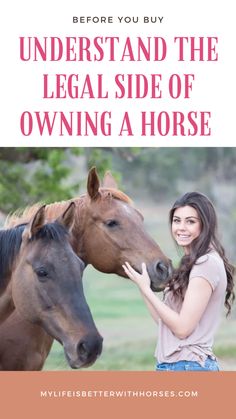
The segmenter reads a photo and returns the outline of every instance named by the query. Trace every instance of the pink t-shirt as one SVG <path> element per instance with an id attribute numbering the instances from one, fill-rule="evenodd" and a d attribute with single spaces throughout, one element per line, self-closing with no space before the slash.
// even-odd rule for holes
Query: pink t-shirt
<path id="1" fill-rule="evenodd" d="M 196 361 L 203 365 L 208 356 L 214 356 L 212 350 L 214 335 L 218 325 L 224 302 L 227 283 L 227 277 L 223 261 L 219 255 L 215 250 L 211 250 L 209 253 L 199 258 L 191 270 L 189 280 L 195 277 L 204 277 L 210 284 L 213 291 L 207 306 L 201 318 L 194 331 L 186 339 L 180 339 L 174 335 L 172 331 L 168 328 L 162 320 L 159 320 L 159 335 L 158 344 L 156 348 L 155 355 L 159 363 L 166 362 L 176 362 L 181 360 Z M 167 291 L 164 297 L 164 303 L 177 312 L 181 311 L 182 301 L 175 299 L 171 291 Z"/>

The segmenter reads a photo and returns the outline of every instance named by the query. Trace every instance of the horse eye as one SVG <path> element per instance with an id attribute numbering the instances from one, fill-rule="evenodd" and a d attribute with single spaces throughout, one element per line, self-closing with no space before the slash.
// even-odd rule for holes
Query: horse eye
<path id="1" fill-rule="evenodd" d="M 35 271 L 37 275 L 39 278 L 39 279 L 43 280 L 43 279 L 45 280 L 47 276 L 48 278 L 48 273 L 45 268 L 41 267 L 35 270 Z"/>
<path id="2" fill-rule="evenodd" d="M 110 228 L 111 228 L 115 227 L 119 225 L 118 221 L 114 220 L 109 220 L 105 222 L 105 225 Z"/>

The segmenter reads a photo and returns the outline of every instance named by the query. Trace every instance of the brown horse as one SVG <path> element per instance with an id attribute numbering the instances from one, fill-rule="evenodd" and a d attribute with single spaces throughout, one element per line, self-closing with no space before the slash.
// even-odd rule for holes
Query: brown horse
<path id="1" fill-rule="evenodd" d="M 8 252 L 12 259 L 11 279 L 8 283 L 8 288 L 11 288 L 11 295 L 12 303 L 8 302 L 10 306 L 15 305 L 15 312 L 20 318 L 37 325 L 36 330 L 40 327 L 52 337 L 57 339 L 63 346 L 68 363 L 73 369 L 91 365 L 102 351 L 102 339 L 96 328 L 84 296 L 82 282 L 82 275 L 85 266 L 83 262 L 74 252 L 70 244 L 68 230 L 72 227 L 74 220 L 75 206 L 72 202 L 57 222 L 45 223 L 45 206 L 41 207 L 26 226 L 16 229 L 18 249 L 12 246 L 12 242 L 8 242 Z M 3 338 L 1 349 L 3 356 L 6 351 Z M 10 256 L 7 264 L 9 269 Z M 1 369 L 5 369 L 3 364 Z"/>
<path id="2" fill-rule="evenodd" d="M 169 278 L 171 270 L 171 263 L 164 255 L 158 246 L 143 228 L 143 216 L 132 206 L 129 197 L 119 190 L 112 176 L 108 172 L 105 176 L 102 188 L 96 172 L 93 168 L 89 173 L 87 184 L 87 194 L 73 200 L 76 205 L 75 223 L 71 235 L 71 241 L 73 249 L 87 264 L 91 264 L 97 269 L 106 273 L 115 273 L 121 276 L 126 276 L 121 265 L 127 260 L 135 269 L 140 271 L 142 262 L 146 262 L 151 281 L 152 289 L 156 291 L 162 290 Z M 1 352 L 1 340 L 8 341 L 8 351 L 5 356 L 9 369 L 16 370 L 20 364 L 20 369 L 41 369 L 44 361 L 52 345 L 43 334 L 38 340 L 39 335 L 30 324 L 22 321 L 16 312 L 0 328 L 0 354 Z M 46 206 L 46 213 L 49 220 L 55 218 L 63 209 L 67 203 L 62 202 Z M 21 218 L 11 218 L 7 225 L 14 225 L 27 221 L 30 215 L 34 214 L 36 208 L 34 207 L 26 211 Z M 32 366 L 31 357 L 32 351 L 34 354 L 37 346 L 37 362 Z M 25 340 L 29 343 L 27 351 L 25 351 Z M 24 350 L 20 351 L 22 339 L 23 341 Z M 45 346 L 41 344 L 43 340 L 47 340 Z M 46 345 L 48 350 L 44 351 Z"/>

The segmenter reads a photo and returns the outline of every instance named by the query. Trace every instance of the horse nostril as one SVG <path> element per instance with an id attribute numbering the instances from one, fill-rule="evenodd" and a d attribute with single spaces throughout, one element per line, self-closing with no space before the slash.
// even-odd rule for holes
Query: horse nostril
<path id="1" fill-rule="evenodd" d="M 84 365 L 95 361 L 97 357 L 101 354 L 102 350 L 102 346 L 103 338 L 99 335 L 96 336 L 92 335 L 91 336 L 87 336 L 78 343 L 77 348 L 77 353 L 80 360 Z"/>
<path id="2" fill-rule="evenodd" d="M 80 360 L 84 362 L 87 360 L 88 354 L 88 349 L 86 343 L 83 341 L 81 341 L 78 345 L 77 350 Z"/>
<path id="3" fill-rule="evenodd" d="M 162 261 L 158 261 L 156 264 L 155 268 L 158 273 L 165 277 L 169 276 L 168 275 L 168 266 Z"/>

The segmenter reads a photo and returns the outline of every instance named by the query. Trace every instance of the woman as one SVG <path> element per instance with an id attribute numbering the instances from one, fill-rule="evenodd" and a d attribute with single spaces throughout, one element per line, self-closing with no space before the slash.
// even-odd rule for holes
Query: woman
<path id="1" fill-rule="evenodd" d="M 150 289 L 150 281 L 145 264 L 142 264 L 142 274 L 137 273 L 127 262 L 123 267 L 126 273 L 138 286 L 152 316 L 159 325 L 159 338 L 156 352 L 157 362 L 156 370 L 161 371 L 167 370 L 178 371 L 185 370 L 196 371 L 219 371 L 218 363 L 212 350 L 214 335 L 218 325 L 223 304 L 224 302 L 227 309 L 227 315 L 231 310 L 231 304 L 234 300 L 233 283 L 234 267 L 228 262 L 223 248 L 216 235 L 217 223 L 216 214 L 213 206 L 207 197 L 197 192 L 186 193 L 186 194 L 175 202 L 170 212 L 170 220 L 172 235 L 178 246 L 183 248 L 184 254 L 165 291 L 163 301 Z"/>

